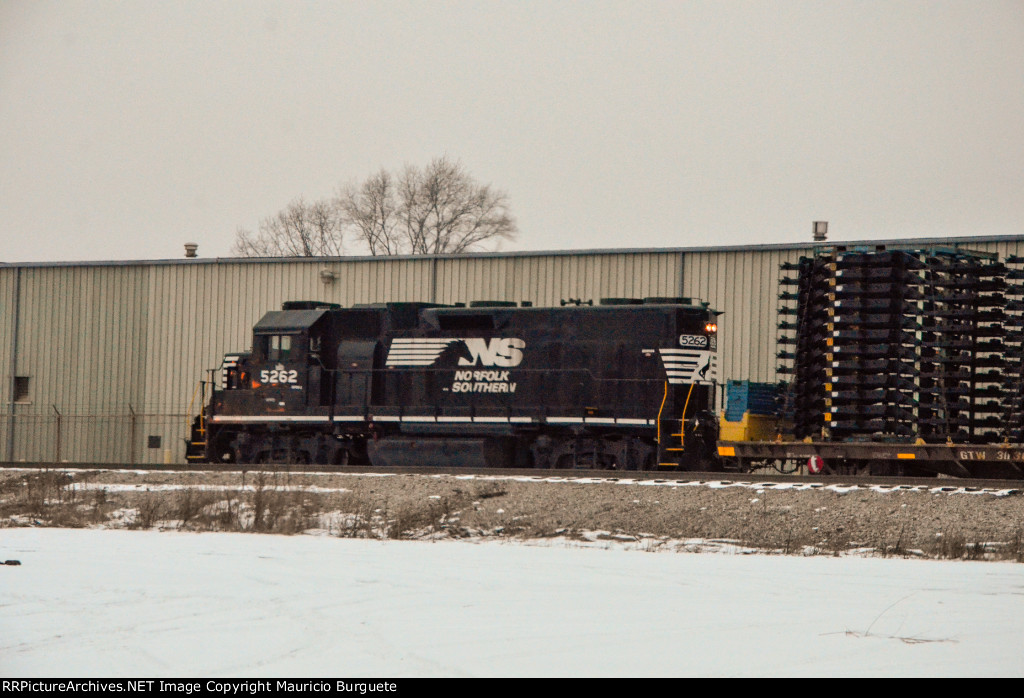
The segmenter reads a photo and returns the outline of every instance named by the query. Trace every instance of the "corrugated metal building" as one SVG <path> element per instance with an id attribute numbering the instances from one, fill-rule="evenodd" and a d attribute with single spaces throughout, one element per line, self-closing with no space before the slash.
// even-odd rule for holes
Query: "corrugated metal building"
<path id="1" fill-rule="evenodd" d="M 344 304 L 395 301 L 468 302 L 476 299 L 530 301 L 537 305 L 555 305 L 568 298 L 598 301 L 606 297 L 686 296 L 705 300 L 721 312 L 719 349 L 723 379 L 776 380 L 776 312 L 781 263 L 814 253 L 814 244 L 659 249 L 502 253 L 427 257 L 299 259 L 188 259 L 140 262 L 0 264 L 0 374 L 6 378 L 0 409 L 0 462 L 34 461 L 182 463 L 190 416 L 198 410 L 197 385 L 227 352 L 249 348 L 252 326 L 266 310 L 278 309 L 284 300 L 313 299 Z M 1024 236 L 828 243 L 824 246 L 957 247 L 1005 255 L 1024 254 Z"/>

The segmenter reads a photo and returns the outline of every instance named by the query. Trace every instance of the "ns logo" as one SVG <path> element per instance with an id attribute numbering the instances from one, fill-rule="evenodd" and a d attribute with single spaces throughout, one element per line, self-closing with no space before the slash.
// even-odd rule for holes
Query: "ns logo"
<path id="1" fill-rule="evenodd" d="M 458 364 L 462 366 L 477 366 L 475 365 L 506 367 L 515 367 L 519 365 L 523 358 L 522 350 L 526 345 L 523 340 L 516 338 L 496 338 L 488 340 L 481 338 L 466 338 L 462 340 L 470 353 L 470 358 L 460 357 Z"/>
<path id="2" fill-rule="evenodd" d="M 457 345 L 458 365 L 463 367 L 476 366 L 509 368 L 518 366 L 523 360 L 522 350 L 527 345 L 523 340 L 516 338 L 431 338 L 401 337 L 393 339 L 385 365 L 389 368 L 427 366 L 433 365 L 450 346 Z"/>

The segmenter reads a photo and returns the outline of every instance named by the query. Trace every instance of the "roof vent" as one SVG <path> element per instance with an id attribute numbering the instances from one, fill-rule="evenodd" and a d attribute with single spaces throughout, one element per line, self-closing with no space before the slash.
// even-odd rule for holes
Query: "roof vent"
<path id="1" fill-rule="evenodd" d="M 186 258 L 193 258 L 197 257 L 198 244 L 189 242 L 184 244 Z"/>
<path id="2" fill-rule="evenodd" d="M 662 304 L 685 305 L 693 305 L 692 297 L 647 297 L 643 299 L 644 304 Z"/>
<path id="3" fill-rule="evenodd" d="M 813 224 L 813 241 L 818 242 L 826 241 L 828 229 L 828 221 L 815 221 Z"/>
<path id="4" fill-rule="evenodd" d="M 301 310 L 334 309 L 340 309 L 342 305 L 335 303 L 306 300 L 297 300 L 293 301 L 284 301 L 282 304 L 282 311 Z"/>
<path id="5" fill-rule="evenodd" d="M 471 308 L 494 307 L 516 307 L 516 303 L 512 301 L 484 300 L 475 300 L 470 302 L 469 307 Z"/>

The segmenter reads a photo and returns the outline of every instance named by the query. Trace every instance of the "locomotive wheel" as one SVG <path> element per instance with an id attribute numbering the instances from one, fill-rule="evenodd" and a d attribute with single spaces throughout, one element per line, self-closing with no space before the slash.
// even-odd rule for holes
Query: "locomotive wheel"
<path id="1" fill-rule="evenodd" d="M 298 451 L 290 449 L 275 449 L 271 451 L 261 451 L 255 459 L 255 463 L 260 464 L 291 465 L 295 465 L 310 464 L 312 460 L 309 453 L 303 450 Z"/>
<path id="2" fill-rule="evenodd" d="M 554 465 L 554 469 L 573 469 L 575 466 L 573 456 L 568 454 L 564 454 L 558 457 Z"/>
<path id="3" fill-rule="evenodd" d="M 577 455 L 574 465 L 575 468 L 596 470 L 603 469 L 609 469 L 614 467 L 614 460 L 604 454 L 599 454 L 592 452 L 586 452 Z"/>
<path id="4" fill-rule="evenodd" d="M 233 454 L 233 462 L 240 464 L 254 464 L 259 462 L 259 454 L 255 454 L 247 448 L 241 446 L 237 446 L 232 450 Z"/>
<path id="5" fill-rule="evenodd" d="M 214 436 L 211 440 L 209 458 L 209 462 L 220 463 L 234 463 L 237 459 L 236 451 L 231 447 L 235 436 L 231 431 L 221 431 Z"/>
<path id="6" fill-rule="evenodd" d="M 559 457 L 555 465 L 556 469 L 612 470 L 617 469 L 617 462 L 614 456 L 608 454 L 588 452 L 574 454 L 564 454 Z"/>

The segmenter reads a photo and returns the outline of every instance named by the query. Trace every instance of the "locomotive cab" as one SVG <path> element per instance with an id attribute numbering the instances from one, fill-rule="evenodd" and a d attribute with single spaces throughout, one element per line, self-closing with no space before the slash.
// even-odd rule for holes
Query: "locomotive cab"
<path id="1" fill-rule="evenodd" d="M 334 367 L 334 352 L 330 346 L 329 307 L 295 307 L 294 303 L 285 305 L 283 310 L 267 313 L 254 328 L 250 376 L 252 389 L 261 394 L 263 407 L 271 412 L 300 410 L 330 404 L 331 383 L 327 376 Z"/>
<path id="2" fill-rule="evenodd" d="M 330 374 L 336 363 L 336 342 L 331 343 L 330 305 L 299 302 L 284 303 L 284 310 L 266 313 L 253 329 L 252 351 L 227 355 L 222 365 L 221 382 L 222 388 L 215 397 L 214 406 L 220 415 L 249 415 L 303 412 L 330 404 L 332 398 Z"/>

